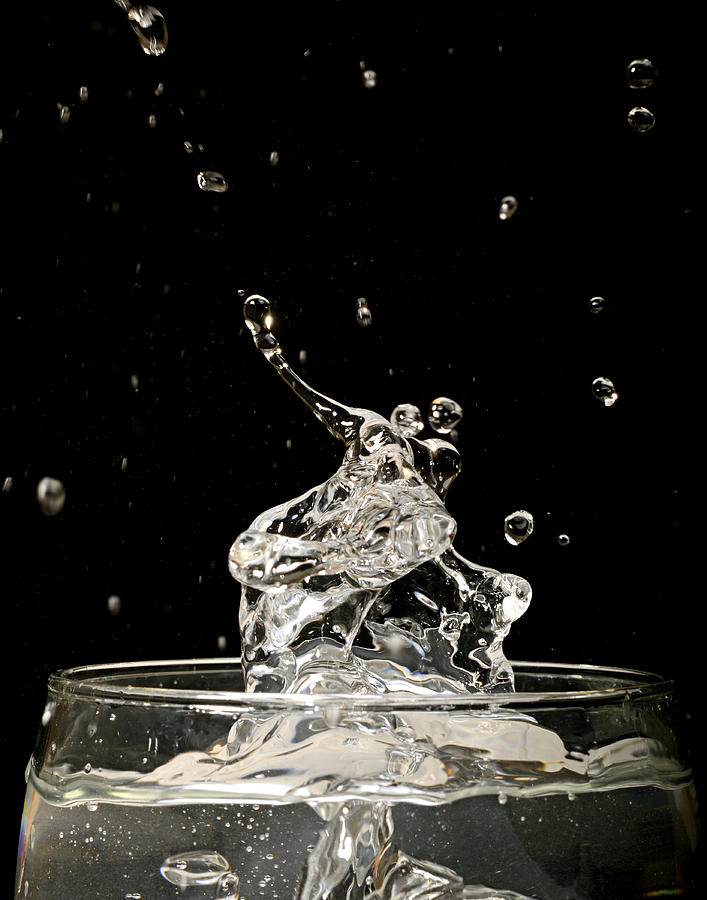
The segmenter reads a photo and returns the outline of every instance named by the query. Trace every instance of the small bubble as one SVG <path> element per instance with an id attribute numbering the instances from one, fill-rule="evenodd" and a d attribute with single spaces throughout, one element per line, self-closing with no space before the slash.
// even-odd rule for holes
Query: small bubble
<path id="1" fill-rule="evenodd" d="M 653 85 L 656 79 L 656 71 L 652 62 L 646 58 L 634 59 L 628 66 L 626 71 L 629 88 L 634 89 L 644 89 Z"/>
<path id="2" fill-rule="evenodd" d="M 79 91 L 79 100 L 82 102 L 86 102 L 88 98 L 88 86 L 80 86 Z"/>
<path id="3" fill-rule="evenodd" d="M 280 158 L 278 151 L 274 150 L 270 152 L 269 158 L 269 162 L 270 166 L 274 167 L 278 165 Z"/>
<path id="4" fill-rule="evenodd" d="M 516 212 L 518 208 L 518 201 L 513 195 L 508 195 L 503 197 L 500 203 L 498 213 L 499 219 L 504 220 L 510 219 Z"/>
<path id="5" fill-rule="evenodd" d="M 377 83 L 377 73 L 370 69 L 365 69 L 362 73 L 362 82 L 365 88 L 370 89 L 376 87 Z"/>
<path id="6" fill-rule="evenodd" d="M 390 420 L 397 432 L 406 437 L 413 437 L 420 433 L 424 428 L 424 423 L 421 411 L 418 407 L 411 404 L 399 404 L 391 413 Z"/>
<path id="7" fill-rule="evenodd" d="M 157 119 L 155 115 L 154 114 L 150 114 L 148 118 L 148 126 L 151 128 L 155 128 L 157 123 Z"/>
<path id="8" fill-rule="evenodd" d="M 166 50 L 168 39 L 167 25 L 163 15 L 159 10 L 152 6 L 133 6 L 128 9 L 127 13 L 131 26 L 136 34 L 143 50 L 147 55 L 156 56 L 162 55 Z"/>
<path id="9" fill-rule="evenodd" d="M 596 296 L 591 298 L 588 302 L 588 307 L 591 313 L 599 313 L 605 309 L 606 305 L 606 300 L 602 297 Z"/>
<path id="10" fill-rule="evenodd" d="M 436 397 L 430 405 L 428 416 L 428 421 L 432 429 L 441 434 L 449 434 L 459 423 L 463 416 L 463 412 L 462 408 L 458 403 L 451 399 L 446 397 Z"/>
<path id="11" fill-rule="evenodd" d="M 212 171 L 203 171 L 198 173 L 197 178 L 197 182 L 199 187 L 202 191 L 222 193 L 227 191 L 229 186 L 224 176 L 220 173 Z"/>
<path id="12" fill-rule="evenodd" d="M 161 874 L 168 882 L 183 890 L 199 887 L 204 888 L 208 887 L 212 889 L 217 888 L 224 877 L 232 874 L 229 862 L 219 852 L 194 850 L 169 857 L 163 861 L 160 867 Z M 238 895 L 231 894 L 215 893 L 217 897 L 232 897 Z"/>
<path id="13" fill-rule="evenodd" d="M 47 516 L 54 516 L 61 512 L 65 502 L 66 496 L 64 485 L 60 480 L 49 477 L 44 477 L 39 482 L 37 488 L 37 499 L 42 513 Z"/>
<path id="14" fill-rule="evenodd" d="M 117 595 L 112 595 L 107 598 L 107 608 L 110 615 L 116 616 L 120 614 L 121 608 L 121 598 Z"/>
<path id="15" fill-rule="evenodd" d="M 558 535 L 557 539 L 559 546 L 565 546 L 569 545 L 570 541 L 570 537 L 565 533 L 561 533 L 563 534 Z"/>
<path id="16" fill-rule="evenodd" d="M 655 121 L 655 116 L 651 111 L 644 107 L 633 107 L 628 114 L 627 119 L 632 128 L 637 132 L 641 133 L 649 131 L 654 127 Z"/>
<path id="17" fill-rule="evenodd" d="M 607 407 L 613 406 L 619 395 L 612 381 L 605 377 L 596 377 L 592 383 L 592 393 L 598 399 Z"/>
<path id="18" fill-rule="evenodd" d="M 517 546 L 528 538 L 532 532 L 534 527 L 534 520 L 532 514 L 524 510 L 518 510 L 505 517 L 504 523 L 504 533 L 506 541 L 512 545 Z"/>

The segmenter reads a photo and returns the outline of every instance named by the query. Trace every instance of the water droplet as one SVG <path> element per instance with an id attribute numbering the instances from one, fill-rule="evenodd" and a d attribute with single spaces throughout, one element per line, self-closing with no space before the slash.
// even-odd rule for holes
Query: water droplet
<path id="1" fill-rule="evenodd" d="M 560 546 L 565 546 L 569 545 L 570 541 L 570 537 L 565 533 L 561 533 L 563 534 L 558 535 L 557 541 Z"/>
<path id="2" fill-rule="evenodd" d="M 194 149 L 192 143 L 188 141 L 184 141 L 183 146 L 185 151 L 190 154 L 194 152 Z"/>
<path id="3" fill-rule="evenodd" d="M 498 214 L 500 220 L 506 220 L 512 217 L 516 213 L 518 206 L 518 201 L 513 195 L 504 196 L 500 202 Z"/>
<path id="4" fill-rule="evenodd" d="M 110 595 L 107 600 L 107 606 L 108 612 L 112 615 L 116 616 L 120 614 L 121 608 L 121 598 L 117 595 Z"/>
<path id="5" fill-rule="evenodd" d="M 6 495 L 12 488 L 13 484 L 13 480 L 12 476 L 6 476 L 3 483 L 2 492 Z"/>
<path id="6" fill-rule="evenodd" d="M 374 88 L 377 84 L 377 73 L 371 69 L 367 69 L 362 72 L 362 80 L 364 87 L 369 89 Z"/>
<path id="7" fill-rule="evenodd" d="M 150 114 L 148 118 L 148 126 L 151 128 L 155 128 L 157 123 L 157 120 L 155 115 L 154 114 Z"/>
<path id="8" fill-rule="evenodd" d="M 524 510 L 518 510 L 505 517 L 504 523 L 504 533 L 506 541 L 512 545 L 517 546 L 528 538 L 533 531 L 534 521 L 532 514 Z"/>
<path id="9" fill-rule="evenodd" d="M 64 124 L 68 123 L 70 116 L 70 110 L 68 106 L 60 104 L 57 104 L 59 111 L 59 118 L 61 123 Z"/>
<path id="10" fill-rule="evenodd" d="M 171 856 L 165 859 L 160 867 L 161 874 L 170 883 L 182 889 L 193 887 L 217 887 L 225 875 L 232 875 L 229 862 L 219 852 L 195 850 Z M 221 894 L 215 896 L 230 896 Z"/>
<path id="11" fill-rule="evenodd" d="M 56 709 L 56 705 L 53 701 L 49 701 L 46 705 L 43 712 L 42 716 L 41 721 L 42 726 L 46 727 L 49 723 L 53 717 Z"/>
<path id="12" fill-rule="evenodd" d="M 228 184 L 223 175 L 217 172 L 209 171 L 203 171 L 198 173 L 197 178 L 197 182 L 200 189 L 207 192 L 213 192 L 222 193 L 228 191 Z"/>
<path id="13" fill-rule="evenodd" d="M 239 896 L 239 877 L 232 873 L 230 873 L 223 876 L 218 883 L 215 896 L 224 900 L 236 900 Z"/>
<path id="14" fill-rule="evenodd" d="M 424 428 L 424 423 L 420 409 L 412 404 L 398 404 L 391 414 L 390 420 L 397 432 L 406 437 L 413 437 L 420 433 Z"/>
<path id="15" fill-rule="evenodd" d="M 301 364 L 305 364 L 307 360 L 307 351 L 303 349 L 299 351 L 298 356 L 298 360 Z"/>
<path id="16" fill-rule="evenodd" d="M 507 802 L 508 798 L 506 794 L 502 792 L 499 792 L 498 797 L 498 803 L 501 805 L 505 805 Z"/>
<path id="17" fill-rule="evenodd" d="M 606 407 L 613 406 L 619 396 L 612 381 L 605 377 L 596 377 L 592 383 L 592 391 L 595 397 L 603 402 Z"/>
<path id="18" fill-rule="evenodd" d="M 655 116 L 651 111 L 644 107 L 634 107 L 629 112 L 627 118 L 629 123 L 634 130 L 640 133 L 646 132 L 652 129 L 655 123 Z"/>
<path id="19" fill-rule="evenodd" d="M 0 129 L 0 142 L 1 144 L 4 138 L 4 134 L 3 129 Z"/>
<path id="20" fill-rule="evenodd" d="M 217 645 L 219 650 L 225 650 L 227 646 L 227 637 L 224 635 L 219 635 L 217 639 Z"/>
<path id="21" fill-rule="evenodd" d="M 590 312 L 594 313 L 598 313 L 605 309 L 606 305 L 606 301 L 603 297 L 595 296 L 588 301 L 588 305 Z"/>
<path id="22" fill-rule="evenodd" d="M 367 300 L 363 297 L 359 297 L 356 301 L 357 310 L 356 311 L 356 316 L 357 322 L 361 327 L 366 327 L 370 325 L 372 321 L 372 314 L 367 304 Z"/>
<path id="23" fill-rule="evenodd" d="M 87 775 L 88 774 L 92 771 L 92 766 L 90 762 L 87 762 L 84 766 L 84 771 Z"/>
<path id="24" fill-rule="evenodd" d="M 88 801 L 86 804 L 88 811 L 93 812 L 97 811 L 98 809 L 98 803 L 94 801 Z"/>
<path id="25" fill-rule="evenodd" d="M 79 91 L 79 100 L 82 102 L 86 102 L 88 98 L 88 86 L 80 86 Z"/>
<path id="26" fill-rule="evenodd" d="M 432 429 L 441 434 L 448 434 L 458 425 L 463 416 L 463 409 L 458 403 L 451 399 L 446 397 L 438 397 L 431 402 L 428 415 L 428 421 Z"/>
<path id="27" fill-rule="evenodd" d="M 133 29 L 136 34 L 144 52 L 149 55 L 154 56 L 162 55 L 166 50 L 168 39 L 167 25 L 163 15 L 157 8 L 149 6 L 133 6 L 127 11 L 128 18 Z"/>
<path id="28" fill-rule="evenodd" d="M 39 482 L 37 488 L 37 499 L 42 513 L 47 516 L 53 516 L 61 512 L 65 502 L 66 496 L 64 485 L 60 480 L 49 477 L 44 477 Z"/>
<path id="29" fill-rule="evenodd" d="M 652 62 L 646 58 L 640 58 L 632 61 L 627 68 L 627 78 L 630 89 L 643 89 L 653 85 L 656 78 L 656 71 Z"/>
<path id="30" fill-rule="evenodd" d="M 274 167 L 278 165 L 280 157 L 278 151 L 272 150 L 269 156 L 269 162 L 272 167 Z"/>
<path id="31" fill-rule="evenodd" d="M 130 385 L 133 391 L 138 391 L 139 387 L 139 376 L 136 374 L 132 374 L 130 377 Z"/>
<path id="32" fill-rule="evenodd" d="M 164 91 L 164 83 L 160 82 L 156 86 L 153 91 L 154 95 L 158 97 L 162 95 Z"/>

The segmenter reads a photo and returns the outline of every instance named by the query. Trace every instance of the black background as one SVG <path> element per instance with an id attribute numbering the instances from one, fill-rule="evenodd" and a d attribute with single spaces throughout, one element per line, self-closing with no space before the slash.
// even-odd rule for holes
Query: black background
<path id="1" fill-rule="evenodd" d="M 5 648 L 2 745 L 8 820 L 19 824 L 25 766 L 43 707 L 46 677 L 55 668 L 104 661 L 237 654 L 238 587 L 225 569 L 228 546 L 257 513 L 323 480 L 337 468 L 342 451 L 260 358 L 243 327 L 238 291 L 262 293 L 272 300 L 278 335 L 291 361 L 313 385 L 341 401 L 387 413 L 400 401 L 426 408 L 436 395 L 453 396 L 466 410 L 457 438 L 465 466 L 447 501 L 459 524 L 456 547 L 470 559 L 526 576 L 534 587 L 534 603 L 506 641 L 508 656 L 643 668 L 676 678 L 682 689 L 684 741 L 700 778 L 696 731 L 704 578 L 700 569 L 705 517 L 696 495 L 701 390 L 696 359 L 701 350 L 696 193 L 701 95 L 693 22 L 625 6 L 570 13 L 536 7 L 338 2 L 244 4 L 162 2 L 170 31 L 168 51 L 157 59 L 143 54 L 122 10 L 108 1 L 5 6 L 0 16 L 0 153 L 1 479 L 13 479 L 1 498 Z M 36 503 L 36 484 L 48 474 L 67 487 L 64 511 L 46 518 Z M 503 518 L 518 507 L 533 512 L 536 530 L 519 548 L 504 542 Z M 655 85 L 641 92 L 627 87 L 626 66 L 635 57 L 650 57 L 659 69 Z M 592 380 L 603 375 L 614 380 L 620 399 L 608 409 L 591 394 Z M 627 111 L 638 104 L 655 112 L 656 127 L 640 135 L 627 124 Z M 198 190 L 198 171 L 219 170 L 230 184 L 224 195 Z M 354 310 L 357 296 L 367 297 L 373 323 L 358 327 Z M 501 222 L 498 202 L 509 193 L 519 199 L 516 216 Z M 360 60 L 379 74 L 375 89 L 363 87 Z M 600 294 L 607 308 L 593 315 L 587 301 Z M 107 609 L 111 594 L 122 599 L 118 616 Z"/>

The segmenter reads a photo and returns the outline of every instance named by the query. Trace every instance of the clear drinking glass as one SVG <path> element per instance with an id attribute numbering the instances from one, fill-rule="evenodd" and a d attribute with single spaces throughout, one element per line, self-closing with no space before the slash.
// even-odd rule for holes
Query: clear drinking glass
<path id="1" fill-rule="evenodd" d="M 17 896 L 44 900 L 106 898 L 402 898 L 628 898 L 688 894 L 694 873 L 698 828 L 694 787 L 675 740 L 673 685 L 651 674 L 625 670 L 543 663 L 514 663 L 517 693 L 463 696 L 244 694 L 240 661 L 222 659 L 135 663 L 76 668 L 52 675 L 37 745 L 29 763 L 17 871 Z"/>

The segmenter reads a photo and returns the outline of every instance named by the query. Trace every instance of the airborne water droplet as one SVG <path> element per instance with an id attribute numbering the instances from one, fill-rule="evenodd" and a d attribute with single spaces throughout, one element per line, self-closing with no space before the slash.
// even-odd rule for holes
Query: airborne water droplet
<path id="1" fill-rule="evenodd" d="M 592 391 L 595 397 L 603 402 L 606 407 L 613 406 L 619 396 L 612 381 L 605 377 L 601 376 L 594 379 L 592 383 Z"/>
<path id="2" fill-rule="evenodd" d="M 627 68 L 627 78 L 630 89 L 644 89 L 653 85 L 656 78 L 656 71 L 652 62 L 646 58 L 640 58 L 632 61 Z"/>
<path id="3" fill-rule="evenodd" d="M 567 546 L 570 542 L 570 538 L 567 534 L 563 533 L 557 536 L 557 541 L 560 546 Z"/>
<path id="4" fill-rule="evenodd" d="M 357 309 L 356 314 L 357 323 L 362 327 L 366 327 L 370 325 L 372 321 L 372 315 L 370 309 L 367 304 L 367 300 L 363 297 L 359 297 L 356 302 Z"/>
<path id="5" fill-rule="evenodd" d="M 532 514 L 524 510 L 518 510 L 505 517 L 504 523 L 504 533 L 506 541 L 512 545 L 517 546 L 528 538 L 533 531 L 534 521 Z"/>
<path id="6" fill-rule="evenodd" d="M 406 437 L 413 437 L 420 433 L 424 428 L 424 423 L 420 409 L 412 404 L 399 404 L 391 413 L 390 420 L 396 432 Z"/>
<path id="7" fill-rule="evenodd" d="M 85 103 L 88 98 L 88 90 L 87 86 L 80 86 L 79 91 L 79 100 Z"/>
<path id="8" fill-rule="evenodd" d="M 200 189 L 207 192 L 213 192 L 222 193 L 228 191 L 228 183 L 221 173 L 210 171 L 203 171 L 198 173 L 197 178 L 197 182 Z"/>
<path id="9" fill-rule="evenodd" d="M 278 166 L 279 161 L 279 154 L 277 150 L 272 150 L 269 156 L 269 162 L 272 167 Z"/>
<path id="10" fill-rule="evenodd" d="M 367 69 L 362 72 L 362 80 L 364 87 L 369 88 L 374 88 L 377 84 L 377 74 L 374 70 Z"/>
<path id="11" fill-rule="evenodd" d="M 116 616 L 120 614 L 121 606 L 121 598 L 117 595 L 110 595 L 107 600 L 107 608 L 110 615 Z"/>
<path id="12" fill-rule="evenodd" d="M 594 313 L 598 313 L 605 309 L 606 305 L 606 301 L 603 297 L 595 296 L 588 301 L 588 305 L 590 312 Z"/>
<path id="13" fill-rule="evenodd" d="M 58 104 L 59 112 L 59 118 L 61 123 L 64 124 L 68 123 L 70 116 L 70 110 L 68 106 L 60 104 Z"/>
<path id="14" fill-rule="evenodd" d="M 164 17 L 160 11 L 154 6 L 132 6 L 127 13 L 130 23 L 137 36 L 143 50 L 147 55 L 158 56 L 165 52 L 168 39 L 167 26 Z"/>
<path id="15" fill-rule="evenodd" d="M 463 416 L 463 409 L 458 403 L 451 399 L 446 397 L 437 397 L 430 405 L 428 416 L 428 421 L 432 429 L 441 434 L 449 434 L 459 423 Z"/>
<path id="16" fill-rule="evenodd" d="M 635 131 L 641 133 L 646 132 L 652 129 L 655 123 L 655 117 L 653 113 L 645 107 L 635 107 L 629 111 L 627 118 L 630 125 Z"/>
<path id="17" fill-rule="evenodd" d="M 61 512 L 65 502 L 66 496 L 64 485 L 60 480 L 49 477 L 44 477 L 39 482 L 37 488 L 37 499 L 42 513 L 47 516 L 54 516 Z"/>
<path id="18" fill-rule="evenodd" d="M 518 201 L 513 195 L 504 196 L 500 202 L 498 215 L 500 220 L 506 220 L 512 217 L 516 213 L 518 206 Z"/>
<path id="19" fill-rule="evenodd" d="M 154 114 L 150 114 L 148 118 L 148 125 L 151 129 L 156 127 L 157 121 L 156 117 Z"/>

